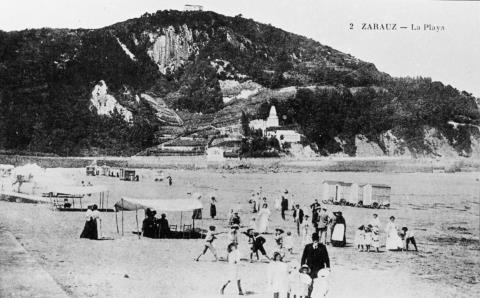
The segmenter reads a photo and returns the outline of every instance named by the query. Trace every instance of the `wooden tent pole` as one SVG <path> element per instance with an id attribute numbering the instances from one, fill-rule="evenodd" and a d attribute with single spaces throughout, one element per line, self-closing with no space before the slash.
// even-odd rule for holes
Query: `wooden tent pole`
<path id="1" fill-rule="evenodd" d="M 124 216 L 123 212 L 124 214 L 123 209 L 123 197 L 122 199 L 122 237 L 124 234 Z"/>
<path id="2" fill-rule="evenodd" d="M 136 219 L 137 231 L 138 237 L 140 240 L 140 235 L 138 223 L 138 208 L 136 205 Z"/>
<path id="3" fill-rule="evenodd" d="M 117 212 L 115 209 L 115 214 L 116 226 L 117 234 L 119 234 L 118 220 L 117 216 Z"/>
<path id="4" fill-rule="evenodd" d="M 109 192 L 107 192 L 107 202 L 106 207 L 108 210 L 108 202 L 109 196 Z"/>
<path id="5" fill-rule="evenodd" d="M 183 212 L 181 212 L 180 226 L 181 229 L 182 225 L 183 213 Z"/>

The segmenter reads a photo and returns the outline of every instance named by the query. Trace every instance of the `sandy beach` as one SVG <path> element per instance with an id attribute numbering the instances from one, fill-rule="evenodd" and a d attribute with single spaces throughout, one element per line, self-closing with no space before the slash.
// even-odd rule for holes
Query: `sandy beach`
<path id="1" fill-rule="evenodd" d="M 480 173 L 372 173 L 300 171 L 275 173 L 248 173 L 240 171 L 188 170 L 170 170 L 164 173 L 173 176 L 173 187 L 164 182 L 154 182 L 145 177 L 139 182 L 129 182 L 107 177 L 86 177 L 84 169 L 60 169 L 48 169 L 76 181 L 90 181 L 96 185 L 106 185 L 110 188 L 109 201 L 110 207 L 123 196 L 153 199 L 157 198 L 172 199 L 187 198 L 187 192 L 203 193 L 204 219 L 196 222 L 196 227 L 206 228 L 213 223 L 219 231 L 227 230 L 227 215 L 230 209 L 239 208 L 243 224 L 248 224 L 252 215 L 248 202 L 251 192 L 262 186 L 272 208 L 274 199 L 286 187 L 295 201 L 304 206 L 311 204 L 315 198 L 322 200 L 322 180 L 342 180 L 347 181 L 385 183 L 392 186 L 391 209 L 383 210 L 326 205 L 332 211 L 342 210 L 347 224 L 347 248 L 327 247 L 332 262 L 332 273 L 330 277 L 330 297 L 472 297 L 480 294 L 480 242 L 479 237 L 480 215 Z M 71 297 L 219 297 L 220 286 L 225 282 L 222 272 L 227 269 L 226 261 L 213 262 L 213 256 L 208 253 L 198 262 L 193 261 L 203 248 L 203 240 L 140 238 L 131 232 L 136 231 L 135 212 L 124 212 L 124 237 L 116 233 L 115 213 L 102 213 L 102 233 L 114 240 L 94 241 L 78 238 L 84 225 L 83 212 L 54 212 L 49 204 L 29 204 L 0 201 L 0 227 L 12 233 L 21 244 Z M 368 222 L 373 212 L 378 213 L 382 224 L 386 225 L 389 216 L 394 215 L 399 226 L 406 226 L 414 232 L 420 252 L 390 252 L 372 253 L 359 252 L 352 246 L 356 227 Z M 264 297 L 266 293 L 266 279 L 267 263 L 249 263 L 245 260 L 241 266 L 244 290 L 252 297 Z M 280 212 L 272 210 L 270 229 L 278 227 L 295 232 L 290 211 L 285 222 L 281 219 Z M 214 193 L 217 198 L 218 220 L 208 219 L 208 196 Z M 215 245 L 221 257 L 226 257 L 226 235 L 221 235 Z M 287 255 L 287 260 L 300 261 L 301 254 L 300 239 L 296 236 L 294 255 Z M 274 245 L 273 234 L 267 234 L 266 253 L 272 253 Z M 243 257 L 248 258 L 247 238 L 242 236 L 240 246 Z M 166 214 L 171 224 L 180 224 L 180 213 Z M 191 213 L 183 213 L 182 223 L 190 223 Z M 237 295 L 234 287 L 227 289 L 226 297 Z M 143 220 L 143 211 L 138 216 Z"/>

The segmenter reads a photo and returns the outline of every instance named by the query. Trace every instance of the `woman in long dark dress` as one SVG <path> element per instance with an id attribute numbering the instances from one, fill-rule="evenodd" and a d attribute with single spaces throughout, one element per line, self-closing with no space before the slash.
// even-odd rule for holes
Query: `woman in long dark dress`
<path id="1" fill-rule="evenodd" d="M 331 240 L 332 246 L 339 247 L 344 247 L 346 244 L 346 223 L 341 211 L 338 212 L 334 212 L 335 217 L 334 222 L 332 227 L 332 231 Z"/>
<path id="2" fill-rule="evenodd" d="M 86 220 L 84 228 L 80 236 L 80 238 L 94 239 L 98 239 L 97 222 L 91 207 L 89 206 L 87 211 L 85 215 L 85 220 Z"/>
<path id="3" fill-rule="evenodd" d="M 212 196 L 211 199 L 210 211 L 210 215 L 212 219 L 215 219 L 216 215 L 216 198 Z"/>

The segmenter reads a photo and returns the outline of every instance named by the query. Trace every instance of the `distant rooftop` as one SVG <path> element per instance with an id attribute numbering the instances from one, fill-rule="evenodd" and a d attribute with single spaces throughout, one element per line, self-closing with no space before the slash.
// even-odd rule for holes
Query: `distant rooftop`
<path id="1" fill-rule="evenodd" d="M 186 4 L 184 7 L 184 11 L 203 11 L 203 6 L 201 5 L 196 5 Z"/>

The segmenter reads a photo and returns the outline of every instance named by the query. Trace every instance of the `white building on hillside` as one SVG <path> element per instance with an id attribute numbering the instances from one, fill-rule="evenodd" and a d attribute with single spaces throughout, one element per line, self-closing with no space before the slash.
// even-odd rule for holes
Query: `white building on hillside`
<path id="1" fill-rule="evenodd" d="M 194 5 L 186 4 L 184 7 L 184 11 L 203 11 L 203 6 L 201 5 Z"/>
<path id="2" fill-rule="evenodd" d="M 249 127 L 253 130 L 262 130 L 262 135 L 268 137 L 276 137 L 281 144 L 285 142 L 292 143 L 298 143 L 301 141 L 302 135 L 295 131 L 295 130 L 280 126 L 275 106 L 271 106 L 268 118 L 265 120 L 260 119 L 249 121 Z"/>
<path id="3" fill-rule="evenodd" d="M 250 121 L 249 123 L 249 127 L 253 130 L 258 130 L 258 129 L 262 130 L 263 135 L 266 135 L 266 132 L 267 128 L 274 127 L 278 127 L 279 125 L 279 121 L 276 110 L 275 106 L 271 106 L 271 107 L 268 118 L 265 120 L 259 119 Z"/>

